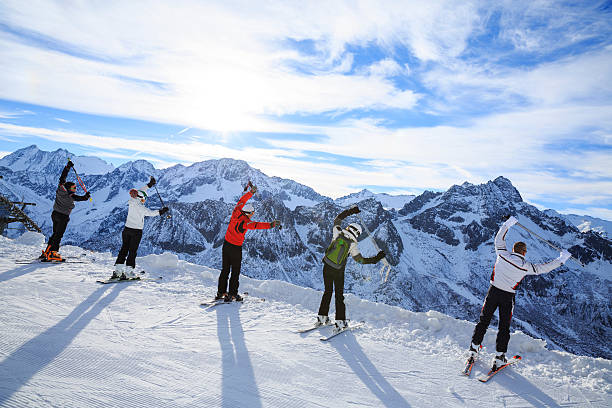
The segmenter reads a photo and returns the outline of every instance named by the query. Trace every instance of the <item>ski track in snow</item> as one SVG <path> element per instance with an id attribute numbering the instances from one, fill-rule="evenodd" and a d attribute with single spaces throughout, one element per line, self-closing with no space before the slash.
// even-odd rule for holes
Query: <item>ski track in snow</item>
<path id="1" fill-rule="evenodd" d="M 366 327 L 342 334 L 326 343 L 318 339 L 331 332 L 331 326 L 300 335 L 293 331 L 312 325 L 322 292 L 278 281 L 260 281 L 241 276 L 241 290 L 250 292 L 244 304 L 223 305 L 208 309 L 198 304 L 214 296 L 218 271 L 180 261 L 172 254 L 150 255 L 136 260 L 149 276 L 164 276 L 160 282 L 129 282 L 100 286 L 94 280 L 109 277 L 114 259 L 111 254 L 85 253 L 84 259 L 95 257 L 97 263 L 15 265 L 13 254 L 37 255 L 38 248 L 0 237 L 3 254 L 0 258 L 0 324 L 0 407 L 112 407 L 365 407 L 607 407 L 612 405 L 611 361 L 546 350 L 544 342 L 515 331 L 510 342 L 510 353 L 522 354 L 524 361 L 498 375 L 485 385 L 475 380 L 487 371 L 493 357 L 496 331 L 491 327 L 485 338 L 483 352 L 469 379 L 460 375 L 474 324 L 435 312 L 419 313 L 362 300 L 353 295 L 345 296 L 350 319 L 367 321 Z M 69 246 L 61 248 L 64 255 L 81 256 L 84 250 Z"/>

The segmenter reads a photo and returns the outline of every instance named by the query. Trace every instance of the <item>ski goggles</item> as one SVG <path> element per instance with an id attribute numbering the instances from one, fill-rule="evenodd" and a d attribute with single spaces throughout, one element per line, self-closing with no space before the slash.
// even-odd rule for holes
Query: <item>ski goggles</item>
<path id="1" fill-rule="evenodd" d="M 137 193 L 139 199 L 144 203 L 146 201 L 147 197 L 147 196 L 146 192 L 142 191 L 143 190 L 138 190 Z"/>
<path id="2" fill-rule="evenodd" d="M 348 231 L 352 233 L 355 237 L 359 237 L 361 233 L 361 231 L 360 231 L 356 228 L 351 225 L 350 224 L 347 228 Z"/>

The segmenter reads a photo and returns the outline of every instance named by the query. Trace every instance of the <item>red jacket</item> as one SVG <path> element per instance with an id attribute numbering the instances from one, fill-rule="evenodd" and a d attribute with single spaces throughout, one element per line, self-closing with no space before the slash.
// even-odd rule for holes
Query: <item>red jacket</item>
<path id="1" fill-rule="evenodd" d="M 242 208 L 253 195 L 253 193 L 249 191 L 241 197 L 234 209 L 225 235 L 225 240 L 233 245 L 242 246 L 247 230 L 262 229 L 268 229 L 272 228 L 271 223 L 263 222 L 257 222 L 251 221 L 247 215 L 242 212 Z"/>

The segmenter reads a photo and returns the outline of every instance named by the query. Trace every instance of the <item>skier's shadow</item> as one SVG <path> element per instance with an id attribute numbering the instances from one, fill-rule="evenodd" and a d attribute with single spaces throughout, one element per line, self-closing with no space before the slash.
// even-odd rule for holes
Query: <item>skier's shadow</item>
<path id="1" fill-rule="evenodd" d="M 336 338 L 330 342 L 338 352 L 345 360 L 349 366 L 374 395 L 378 397 L 385 407 L 391 408 L 410 407 L 410 405 L 384 377 L 366 355 L 352 333 L 348 332 L 341 334 L 342 338 Z"/>
<path id="2" fill-rule="evenodd" d="M 517 372 L 510 369 L 506 369 L 503 374 L 507 374 L 503 377 L 500 373 L 493 379 L 491 381 L 497 380 L 499 384 L 525 400 L 530 406 L 537 407 L 544 407 L 561 408 L 561 406 L 552 398 L 520 374 Z M 517 394 L 516 390 L 521 390 Z"/>
<path id="3" fill-rule="evenodd" d="M 262 407 L 260 394 L 255 380 L 255 376 L 244 337 L 244 333 L 240 319 L 239 304 L 216 306 L 217 318 L 217 332 L 222 355 L 222 393 L 222 408 L 249 407 Z"/>
<path id="4" fill-rule="evenodd" d="M 1 274 L 0 275 L 0 282 L 4 282 L 24 275 L 34 271 L 40 269 L 54 265 L 56 265 L 52 263 L 36 263 L 32 264 L 27 264 L 17 268 L 11 269 Z"/>
<path id="5" fill-rule="evenodd" d="M 4 405 L 10 398 L 38 372 L 42 370 L 64 351 L 88 324 L 92 320 L 117 297 L 124 286 L 116 284 L 109 294 L 102 297 L 109 288 L 105 286 L 97 289 L 65 318 L 39 335 L 25 343 L 10 355 L 0 362 L 0 377 L 11 379 L 2 384 L 0 395 L 0 407 Z"/>

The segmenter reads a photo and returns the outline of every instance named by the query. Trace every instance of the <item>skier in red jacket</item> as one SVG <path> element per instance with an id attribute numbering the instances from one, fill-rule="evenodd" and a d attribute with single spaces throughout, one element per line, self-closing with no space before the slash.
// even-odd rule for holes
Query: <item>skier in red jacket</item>
<path id="1" fill-rule="evenodd" d="M 257 192 L 257 187 L 248 182 L 251 189 L 240 198 L 233 211 L 227 230 L 222 250 L 222 267 L 218 282 L 218 290 L 215 300 L 223 299 L 227 302 L 234 301 L 241 301 L 242 297 L 238 293 L 239 279 L 242 257 L 242 247 L 247 230 L 264 229 L 268 229 L 281 226 L 280 221 L 275 220 L 270 223 L 266 222 L 256 222 L 251 220 L 254 210 L 253 205 L 246 202 Z M 228 289 L 228 276 L 229 278 L 229 292 Z"/>

